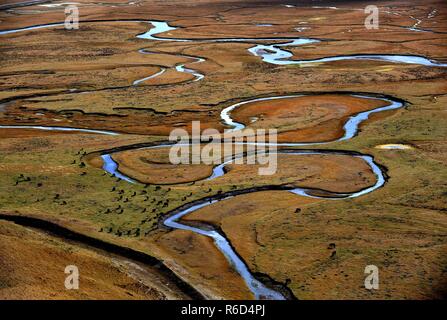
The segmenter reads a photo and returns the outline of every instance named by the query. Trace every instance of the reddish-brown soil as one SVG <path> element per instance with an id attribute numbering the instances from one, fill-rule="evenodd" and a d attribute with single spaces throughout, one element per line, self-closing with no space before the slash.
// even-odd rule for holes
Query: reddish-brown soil
<path id="1" fill-rule="evenodd" d="M 409 101 L 404 109 L 372 115 L 353 140 L 320 146 L 324 148 L 358 151 L 373 155 L 376 162 L 387 168 L 388 181 L 382 189 L 356 199 L 330 201 L 305 198 L 283 191 L 258 192 L 223 201 L 193 213 L 184 219 L 208 222 L 220 227 L 250 269 L 267 275 L 287 285 L 301 299 L 428 299 L 445 297 L 446 241 L 445 190 L 447 68 L 376 61 L 349 61 L 289 66 L 270 65 L 246 51 L 253 43 L 168 42 L 142 40 L 134 36 L 150 29 L 148 23 L 116 20 L 143 19 L 165 20 L 180 28 L 163 36 L 201 39 L 221 37 L 310 37 L 325 40 L 318 43 L 288 48 L 297 60 L 349 54 L 412 54 L 447 63 L 447 8 L 444 0 L 416 1 L 380 1 L 380 29 L 368 31 L 364 26 L 366 1 L 323 1 L 320 6 L 336 6 L 340 9 L 314 8 L 302 1 L 294 8 L 286 8 L 281 1 L 208 1 L 136 1 L 110 0 L 103 4 L 78 0 L 81 16 L 80 30 L 68 30 L 58 27 L 0 35 L 0 124 L 62 126 L 114 130 L 124 134 L 116 137 L 82 134 L 0 128 L 0 211 L 39 217 L 70 227 L 80 232 L 154 255 L 209 298 L 254 298 L 246 286 L 209 239 L 189 232 L 162 228 L 162 219 L 171 210 L 193 200 L 231 190 L 271 184 L 290 184 L 348 193 L 372 184 L 376 178 L 362 161 L 345 156 L 280 156 L 277 176 L 258 176 L 258 166 L 230 165 L 228 174 L 215 180 L 190 183 L 210 174 L 210 166 L 171 166 L 166 160 L 166 153 L 130 151 L 113 154 L 123 172 L 144 182 L 183 184 L 163 187 L 130 185 L 102 173 L 97 151 L 139 143 L 165 140 L 173 128 L 191 129 L 191 120 L 201 120 L 201 128 L 225 129 L 219 118 L 220 110 L 235 103 L 261 97 L 307 93 L 316 94 L 308 97 L 247 105 L 233 112 L 234 118 L 254 128 L 279 128 L 281 141 L 328 141 L 340 137 L 342 124 L 350 115 L 382 105 L 382 101 L 353 98 L 344 93 L 356 92 L 389 95 Z M 155 292 L 143 293 L 130 276 L 101 254 L 7 223 L 0 223 L 1 251 L 0 296 L 6 298 L 85 299 L 162 298 Z M 37 5 L 0 11 L 0 30 L 64 21 L 64 7 L 50 8 Z M 64 263 L 75 255 L 90 276 L 79 293 L 59 292 Z M 380 290 L 370 292 L 363 287 L 365 265 L 376 264 L 381 274 Z M 192 82 L 192 75 L 177 72 L 174 67 L 181 63 L 206 75 L 202 81 Z M 376 149 L 376 145 L 400 142 L 415 147 L 409 151 Z M 134 86 L 134 81 L 157 73 L 162 68 L 168 68 L 164 74 Z M 418 27 L 429 31 L 419 32 L 408 30 L 418 18 L 422 20 Z M 198 63 L 177 54 L 203 57 L 207 61 Z M 142 55 L 140 48 L 156 53 Z"/>

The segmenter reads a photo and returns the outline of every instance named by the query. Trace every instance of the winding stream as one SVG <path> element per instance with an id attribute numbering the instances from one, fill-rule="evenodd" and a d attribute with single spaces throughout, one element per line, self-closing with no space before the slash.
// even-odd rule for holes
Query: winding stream
<path id="1" fill-rule="evenodd" d="M 436 62 L 438 61 L 431 60 L 421 56 L 411 55 L 396 55 L 392 54 L 384 55 L 375 54 L 349 55 L 344 55 L 328 57 L 310 60 L 286 60 L 282 58 L 276 58 L 276 53 L 272 58 L 272 54 L 259 54 L 258 46 L 251 48 L 253 54 L 262 57 L 263 61 L 273 64 L 280 65 L 310 64 L 349 60 L 370 60 L 390 62 L 397 63 L 414 64 L 433 67 L 447 67 L 447 64 Z M 279 55 L 283 55 L 282 51 Z M 292 55 L 290 52 L 289 54 L 291 57 Z"/>
<path id="2" fill-rule="evenodd" d="M 286 43 L 276 44 L 258 44 L 248 49 L 251 54 L 261 57 L 263 61 L 269 63 L 277 65 L 287 65 L 321 63 L 346 60 L 371 60 L 410 64 L 415 64 L 434 67 L 447 67 L 447 64 L 428 59 L 424 57 L 416 55 L 375 54 L 362 54 L 344 55 L 308 60 L 289 60 L 294 56 L 291 52 L 283 49 L 280 47 L 287 47 L 304 45 L 321 42 L 319 39 L 299 38 L 231 38 L 197 39 L 170 38 L 162 37 L 159 34 L 179 29 L 171 26 L 167 22 L 159 21 L 148 21 L 155 27 L 144 33 L 136 37 L 143 39 L 162 41 L 175 41 L 188 42 L 192 41 L 209 42 L 248 42 L 271 41 L 287 41 Z"/>
<path id="3" fill-rule="evenodd" d="M 248 287 L 257 299 L 285 299 L 286 295 L 281 292 L 268 287 L 253 276 L 248 267 L 232 247 L 226 237 L 211 226 L 207 226 L 203 228 L 190 225 L 186 222 L 181 222 L 182 217 L 212 204 L 232 198 L 239 194 L 276 189 L 285 190 L 301 196 L 334 200 L 359 197 L 382 187 L 385 183 L 384 173 L 371 156 L 345 152 L 279 149 L 276 153 L 300 156 L 315 154 L 342 154 L 358 158 L 366 162 L 376 177 L 374 185 L 353 193 L 335 193 L 325 191 L 324 196 L 317 195 L 316 190 L 285 186 L 271 186 L 257 187 L 226 194 L 207 197 L 182 206 L 170 212 L 163 222 L 167 227 L 186 230 L 212 238 L 216 246 L 245 281 Z M 250 53 L 261 58 L 264 62 L 281 65 L 311 63 L 320 63 L 343 60 L 380 60 L 389 62 L 417 64 L 428 66 L 447 66 L 427 58 L 413 55 L 361 55 L 337 56 L 311 60 L 291 60 L 294 54 L 282 48 L 321 42 L 317 39 L 291 38 L 227 38 L 205 39 L 183 39 L 162 37 L 160 33 L 166 33 L 178 29 L 162 21 L 147 21 L 135 20 L 132 22 L 143 22 L 150 23 L 153 27 L 148 31 L 136 37 L 142 39 L 158 41 L 203 42 L 240 42 L 257 43 L 252 47 L 248 49 Z M 360 98 L 384 100 L 388 102 L 387 106 L 359 113 L 349 118 L 344 125 L 344 135 L 335 141 L 347 140 L 352 138 L 358 133 L 360 124 L 368 118 L 370 114 L 404 107 L 402 102 L 391 98 L 387 98 L 363 95 L 352 95 Z M 245 104 L 260 101 L 298 97 L 304 95 L 289 95 L 254 99 L 237 103 L 223 109 L 220 115 L 221 119 L 233 132 L 244 129 L 246 125 L 233 120 L 230 112 Z M 0 128 L 29 129 L 64 131 L 73 131 L 111 135 L 120 134 L 112 131 L 61 127 L 30 126 L 0 126 Z M 138 183 L 135 180 L 121 173 L 110 152 L 103 152 L 101 156 L 103 160 L 103 170 L 117 177 L 130 183 Z M 64 25 L 62 22 L 44 25 L 34 26 L 18 29 L 0 31 L 0 35 Z M 206 180 L 217 179 L 225 174 L 225 166 L 235 160 L 237 156 L 213 168 L 212 174 Z M 193 69 L 184 67 L 187 63 L 175 65 L 176 71 L 192 74 L 195 81 L 203 80 L 204 75 Z M 334 141 L 312 143 L 279 143 L 274 145 L 281 147 L 289 147 L 319 145 L 330 143 Z M 138 85 L 143 82 L 161 75 L 166 71 L 166 67 L 161 67 L 160 71 L 150 76 L 134 81 L 132 85 Z M 194 60 L 191 64 L 206 61 L 201 57 L 178 55 Z M 168 147 L 172 144 L 163 143 L 148 148 L 157 148 Z M 141 49 L 139 53 L 146 54 L 152 53 Z M 256 42 L 267 42 L 273 42 L 273 44 L 260 44 Z"/>
<path id="4" fill-rule="evenodd" d="M 276 65 L 288 65 L 315 64 L 338 61 L 349 60 L 372 60 L 396 63 L 414 64 L 432 67 L 447 67 L 447 64 L 435 61 L 422 56 L 414 55 L 378 54 L 362 54 L 344 55 L 305 60 L 292 60 L 294 54 L 281 47 L 288 47 L 299 46 L 321 42 L 319 39 L 284 37 L 260 38 L 225 38 L 191 39 L 164 37 L 160 34 L 170 35 L 170 32 L 180 28 L 171 26 L 166 21 L 144 20 L 88 20 L 83 23 L 130 22 L 147 23 L 152 26 L 147 32 L 137 35 L 136 38 L 155 41 L 196 42 L 210 42 L 217 43 L 238 42 L 257 43 L 256 45 L 248 49 L 251 54 L 261 58 L 264 62 Z M 38 29 L 64 26 L 64 23 L 50 23 L 20 28 L 0 31 L 0 35 L 4 35 Z M 193 69 L 185 68 L 185 64 L 178 64 L 175 68 L 178 72 L 187 73 L 194 75 L 194 82 L 204 79 L 204 75 Z M 165 68 L 161 67 L 162 69 L 158 72 L 149 76 L 134 81 L 132 85 L 137 85 L 147 80 L 158 77 L 165 72 Z M 176 55 L 196 60 L 191 63 L 197 63 L 204 62 L 205 59 L 198 57 L 182 55 Z M 256 42 L 276 42 L 272 44 L 260 44 Z M 138 51 L 144 54 L 149 53 L 142 49 Z"/>
<path id="5" fill-rule="evenodd" d="M 287 299 L 285 295 L 268 287 L 253 276 L 248 267 L 235 251 L 227 239 L 210 225 L 206 225 L 202 228 L 190 225 L 181 221 L 182 217 L 203 208 L 236 196 L 230 193 L 228 195 L 209 197 L 192 202 L 172 211 L 163 222 L 166 226 L 175 229 L 187 230 L 202 235 L 212 238 L 216 246 L 223 254 L 229 262 L 244 280 L 249 288 L 257 299 L 271 299 L 280 300 Z M 376 177 L 376 181 L 373 185 L 359 191 L 351 193 L 333 193 L 325 190 L 325 196 L 319 196 L 314 193 L 315 190 L 304 188 L 294 187 L 285 187 L 277 186 L 252 188 L 248 190 L 243 190 L 238 194 L 243 194 L 268 190 L 285 190 L 298 195 L 302 196 L 322 199 L 335 200 L 358 197 L 371 192 L 381 187 L 385 184 L 385 178 L 383 172 L 370 155 L 353 154 L 345 152 L 302 150 L 293 150 L 281 149 L 276 153 L 294 155 L 346 155 L 361 159 L 367 163 Z M 102 155 L 105 162 L 104 169 L 108 172 L 113 174 L 117 177 L 123 176 L 118 170 L 118 166 L 109 154 Z M 213 168 L 213 173 L 207 180 L 215 179 L 225 174 L 224 167 L 235 160 L 235 157 Z M 129 177 L 124 176 L 124 180 L 134 183 Z M 154 148 L 170 146 L 168 145 L 156 145 Z"/>
<path id="6" fill-rule="evenodd" d="M 165 72 L 166 70 L 166 68 L 160 68 L 162 69 L 158 72 L 150 76 L 140 79 L 134 81 L 133 84 L 133 85 L 137 85 L 145 81 L 159 76 Z"/>
<path id="7" fill-rule="evenodd" d="M 355 136 L 358 130 L 360 123 L 368 119 L 369 116 L 374 113 L 397 109 L 401 108 L 404 104 L 400 101 L 394 100 L 382 97 L 369 96 L 365 95 L 352 95 L 350 96 L 366 99 L 371 99 L 387 101 L 389 105 L 358 113 L 350 117 L 344 125 L 344 135 L 337 140 L 317 143 L 314 142 L 310 143 L 278 143 L 277 146 L 299 146 L 323 144 L 331 142 L 347 140 Z M 245 129 L 245 124 L 239 123 L 235 121 L 231 118 L 231 112 L 237 108 L 243 105 L 255 102 L 292 98 L 305 96 L 307 95 L 288 95 L 286 96 L 280 96 L 261 98 L 240 102 L 232 105 L 223 109 L 220 115 L 222 120 L 227 126 L 231 127 L 230 131 L 235 131 Z"/>
<path id="8" fill-rule="evenodd" d="M 181 218 L 188 214 L 217 202 L 225 200 L 233 197 L 233 194 L 228 196 L 216 199 L 208 198 L 196 201 L 193 205 L 189 206 L 182 210 L 176 210 L 164 220 L 164 224 L 170 228 L 188 230 L 212 238 L 217 248 L 222 252 L 229 262 L 241 276 L 245 281 L 257 299 L 285 299 L 285 296 L 278 291 L 274 291 L 263 284 L 253 276 L 244 262 L 237 254 L 224 236 L 210 226 L 206 229 L 193 226 L 180 222 Z M 285 153 L 291 155 L 315 155 L 336 154 L 347 155 L 361 159 L 367 163 L 376 177 L 375 184 L 357 192 L 349 193 L 333 193 L 325 191 L 325 196 L 316 196 L 311 189 L 298 188 L 292 188 L 288 191 L 301 196 L 324 199 L 335 200 L 358 197 L 371 192 L 381 187 L 385 184 L 385 178 L 383 173 L 379 166 L 375 163 L 372 157 L 368 155 L 354 155 L 350 153 L 329 151 L 295 150 L 282 150 L 275 151 L 282 154 Z M 358 133 L 360 123 L 366 120 L 370 114 L 383 111 L 395 109 L 403 107 L 403 103 L 399 101 L 386 98 L 381 98 L 362 95 L 352 95 L 357 97 L 383 100 L 388 102 L 389 105 L 360 113 L 349 118 L 344 125 L 344 135 L 335 141 L 351 139 Z M 221 119 L 229 126 L 233 126 L 232 130 L 240 130 L 246 127 L 244 125 L 234 122 L 231 116 L 231 111 L 240 106 L 252 102 L 303 96 L 304 95 L 294 95 L 290 96 L 281 96 L 255 99 L 234 104 L 224 109 L 221 114 Z M 104 165 L 103 169 L 116 177 L 123 178 L 127 181 L 134 183 L 135 181 L 121 173 L 118 168 L 118 164 L 113 160 L 110 153 L 102 154 Z M 205 180 L 213 180 L 218 178 L 225 174 L 225 166 L 231 163 L 241 155 L 237 156 L 224 162 L 214 167 L 211 175 Z M 326 141 L 328 142 L 308 143 L 278 143 L 277 146 L 286 147 L 291 147 L 307 145 L 318 145 L 330 143 L 334 141 Z M 144 148 L 165 148 L 173 145 L 165 143 Z M 254 192 L 262 190 L 268 190 L 268 188 L 255 188 L 249 192 Z M 245 142 L 240 142 L 240 144 L 248 144 Z"/>
<path id="9" fill-rule="evenodd" d="M 119 135 L 119 133 L 113 131 L 101 130 L 90 129 L 78 128 L 67 127 L 57 126 L 43 126 L 21 125 L 0 125 L 0 129 L 33 129 L 37 130 L 54 131 L 58 131 L 65 132 L 63 131 L 78 132 L 91 133 L 95 134 L 114 135 Z"/>

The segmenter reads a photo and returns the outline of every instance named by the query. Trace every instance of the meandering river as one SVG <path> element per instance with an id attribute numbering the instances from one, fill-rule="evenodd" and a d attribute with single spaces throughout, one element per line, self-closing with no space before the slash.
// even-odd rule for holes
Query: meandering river
<path id="1" fill-rule="evenodd" d="M 212 238 L 217 248 L 223 253 L 230 263 L 246 282 L 256 298 L 269 299 L 281 299 L 285 298 L 280 292 L 272 290 L 253 277 L 247 266 L 237 254 L 224 236 L 210 226 L 203 228 L 188 225 L 180 221 L 182 217 L 202 208 L 235 196 L 229 193 L 229 196 L 212 198 L 208 197 L 194 202 L 183 209 L 175 209 L 164 221 L 165 225 L 172 228 L 187 230 Z M 376 182 L 371 186 L 353 193 L 334 193 L 325 191 L 325 196 L 316 196 L 313 190 L 300 188 L 283 188 L 293 193 L 301 196 L 334 200 L 358 197 L 371 192 L 385 185 L 385 178 L 381 169 L 369 155 L 355 154 L 345 152 L 280 149 L 276 153 L 284 153 L 297 156 L 314 154 L 325 155 L 343 154 L 361 159 L 367 163 L 376 177 Z M 349 118 L 344 125 L 344 135 L 335 141 L 350 139 L 356 135 L 360 124 L 367 119 L 370 114 L 383 111 L 401 108 L 404 103 L 387 98 L 381 98 L 362 95 L 354 95 L 366 99 L 380 99 L 388 102 L 389 105 L 360 113 Z M 221 118 L 233 131 L 244 129 L 245 125 L 234 122 L 231 116 L 231 111 L 244 104 L 271 99 L 283 99 L 297 96 L 286 96 L 255 99 L 238 103 L 224 109 L 221 114 Z M 137 182 L 119 171 L 119 166 L 113 159 L 110 153 L 104 153 L 102 157 L 104 161 L 103 169 L 108 173 L 132 183 Z M 236 156 L 214 167 L 211 174 L 206 180 L 217 179 L 226 173 L 224 167 L 243 155 L 234 155 Z M 279 143 L 274 146 L 282 147 L 311 146 L 331 143 L 332 141 L 312 143 Z M 166 148 L 173 145 L 168 143 L 164 143 L 144 148 Z M 262 188 L 252 188 L 250 192 L 269 190 L 263 186 Z M 278 185 L 271 188 L 278 189 Z M 247 144 L 245 141 L 240 144 Z"/>
<path id="2" fill-rule="evenodd" d="M 322 155 L 333 155 L 340 154 L 361 159 L 369 166 L 376 178 L 375 184 L 351 193 L 341 193 L 325 192 L 323 196 L 310 189 L 286 186 L 271 186 L 257 187 L 204 198 L 184 205 L 170 212 L 164 219 L 163 223 L 170 228 L 187 230 L 213 239 L 216 246 L 245 281 L 247 285 L 257 299 L 283 299 L 287 297 L 283 291 L 272 288 L 263 283 L 252 274 L 247 265 L 237 253 L 225 236 L 211 226 L 201 227 L 193 226 L 181 220 L 184 216 L 217 202 L 236 197 L 240 194 L 269 190 L 285 190 L 301 196 L 337 200 L 362 196 L 379 188 L 385 184 L 385 176 L 380 167 L 370 155 L 339 151 L 294 150 L 289 148 L 300 146 L 315 146 L 343 140 L 351 139 L 357 135 L 361 123 L 367 119 L 371 114 L 396 109 L 403 107 L 403 102 L 392 98 L 361 94 L 353 96 L 363 99 L 375 99 L 387 102 L 386 106 L 359 113 L 350 117 L 343 126 L 344 135 L 336 140 L 311 143 L 300 142 L 278 143 L 273 146 L 283 148 L 276 151 L 277 153 L 301 156 L 317 154 Z M 310 60 L 293 60 L 293 54 L 284 48 L 288 47 L 318 43 L 320 39 L 296 38 L 226 38 L 204 39 L 186 39 L 167 37 L 163 34 L 178 29 L 163 21 L 156 21 L 132 20 L 130 22 L 142 22 L 149 23 L 151 27 L 148 31 L 136 37 L 150 41 L 202 42 L 239 42 L 254 43 L 247 52 L 261 58 L 264 62 L 278 65 L 323 63 L 344 60 L 376 60 L 397 63 L 419 64 L 429 67 L 439 66 L 446 67 L 447 65 L 420 56 L 409 55 L 368 54 L 358 55 L 336 56 Z M 236 103 L 223 109 L 220 114 L 221 121 L 232 131 L 243 130 L 248 124 L 236 122 L 232 117 L 232 111 L 246 104 L 260 101 L 284 99 L 298 97 L 304 95 L 287 95 L 253 99 Z M 115 135 L 120 133 L 106 130 L 48 126 L 2 125 L 0 128 L 28 129 L 83 132 L 96 134 Z M 113 152 L 103 151 L 101 156 L 103 160 L 103 170 L 117 177 L 130 183 L 139 183 L 119 171 L 119 166 L 112 157 Z M 190 74 L 194 76 L 192 83 L 204 79 L 204 74 L 191 68 L 190 64 L 198 64 L 205 61 L 205 58 L 173 54 L 193 61 L 175 65 L 175 69 L 179 72 Z M 64 26 L 62 22 L 10 30 L 0 31 L 0 36 L 20 32 L 30 32 L 38 29 Z M 217 179 L 225 174 L 225 166 L 233 162 L 237 158 L 245 155 L 237 155 L 214 167 L 212 173 L 206 180 Z M 160 66 L 160 70 L 152 75 L 133 81 L 133 85 L 140 85 L 146 81 L 163 75 L 168 68 Z M 161 143 L 146 148 L 167 148 L 173 144 Z M 146 54 L 159 53 L 139 49 L 140 54 Z M 85 21 L 93 23 L 108 22 L 113 21 Z M 129 21 L 114 21 L 118 22 L 129 22 Z"/>

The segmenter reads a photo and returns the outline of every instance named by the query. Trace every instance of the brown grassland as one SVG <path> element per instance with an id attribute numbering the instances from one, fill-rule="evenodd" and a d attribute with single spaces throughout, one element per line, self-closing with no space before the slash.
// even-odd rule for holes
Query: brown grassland
<path id="1" fill-rule="evenodd" d="M 303 1 L 287 9 L 281 1 L 189 0 L 184 1 L 108 0 L 106 5 L 90 0 L 79 0 L 80 29 L 67 30 L 60 26 L 0 35 L 0 125 L 34 125 L 113 130 L 122 134 L 116 136 L 71 132 L 0 128 L 0 299 L 188 299 L 192 296 L 177 286 L 172 277 L 152 266 L 42 230 L 2 220 L 6 216 L 33 217 L 60 225 L 81 234 L 155 257 L 206 298 L 253 299 L 253 294 L 209 238 L 187 231 L 164 228 L 162 218 L 181 205 L 216 194 L 269 185 L 289 185 L 338 192 L 354 192 L 375 184 L 375 175 L 362 160 L 345 155 L 278 155 L 278 172 L 272 176 L 257 175 L 258 166 L 229 164 L 226 175 L 213 180 L 204 180 L 213 172 L 210 165 L 170 165 L 167 148 L 126 150 L 126 146 L 166 141 L 173 128 L 191 129 L 191 121 L 201 120 L 201 128 L 226 129 L 219 116 L 222 109 L 235 103 L 262 97 L 307 94 L 296 98 L 247 104 L 233 112 L 233 118 L 253 129 L 277 128 L 281 142 L 318 142 L 339 139 L 344 122 L 352 115 L 384 105 L 382 100 L 352 98 L 351 93 L 391 96 L 405 101 L 405 108 L 373 115 L 360 126 L 360 133 L 350 140 L 318 145 L 318 149 L 342 150 L 369 154 L 386 170 L 387 182 L 383 188 L 354 199 L 333 200 L 313 199 L 278 190 L 254 192 L 229 198 L 194 212 L 183 219 L 193 224 L 210 224 L 222 231 L 253 274 L 284 284 L 299 299 L 439 299 L 447 296 L 447 126 L 447 68 L 367 60 L 355 60 L 285 66 L 268 64 L 246 51 L 254 44 L 245 42 L 187 42 L 153 41 L 135 38 L 149 29 L 151 24 L 131 20 L 162 20 L 180 28 L 163 36 L 193 39 L 221 38 L 316 37 L 322 42 L 286 48 L 299 60 L 339 55 L 362 54 L 412 54 L 447 63 L 447 5 L 444 0 L 377 1 L 380 12 L 380 30 L 365 30 L 363 9 L 369 1 L 336 1 L 339 9 L 315 8 Z M 0 10 L 0 31 L 63 21 L 65 8 L 34 5 Z M 116 148 L 112 158 L 120 164 L 120 171 L 142 183 L 130 184 L 102 171 L 101 153 Z M 80 291 L 67 291 L 64 287 L 64 268 L 71 263 L 79 266 L 81 277 Z M 364 289 L 364 266 L 374 264 L 380 268 L 380 290 Z M 204 80 L 193 82 L 193 75 L 175 71 L 180 63 L 205 75 Z M 378 149 L 377 145 L 400 143 L 414 147 L 407 150 Z M 132 82 L 159 72 L 166 67 L 165 73 L 134 86 Z M 427 32 L 410 31 L 417 17 L 423 21 L 418 26 Z M 323 7 L 330 7 L 334 1 L 321 1 Z M 206 59 L 198 63 L 187 55 Z"/>

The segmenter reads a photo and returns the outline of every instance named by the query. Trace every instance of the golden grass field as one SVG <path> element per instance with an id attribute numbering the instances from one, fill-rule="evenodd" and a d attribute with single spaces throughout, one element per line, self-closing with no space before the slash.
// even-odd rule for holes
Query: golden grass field
<path id="1" fill-rule="evenodd" d="M 175 127 L 191 131 L 193 121 L 201 121 L 201 129 L 214 128 L 222 132 L 226 127 L 219 117 L 221 111 L 232 104 L 262 97 L 306 94 L 283 100 L 248 103 L 233 112 L 233 118 L 253 129 L 279 129 L 279 142 L 321 142 L 340 138 L 344 122 L 353 114 L 383 106 L 383 100 L 361 99 L 350 93 L 390 96 L 405 101 L 405 108 L 371 115 L 353 139 L 299 149 L 341 150 L 371 155 L 386 171 L 387 181 L 383 188 L 357 198 L 338 200 L 313 199 L 274 189 L 235 196 L 198 210 L 183 219 L 194 225 L 210 224 L 222 232 L 255 276 L 285 285 L 297 299 L 441 299 L 447 296 L 447 189 L 447 126 L 447 68 L 367 60 L 352 60 L 300 65 L 271 65 L 246 51 L 254 44 L 243 42 L 207 42 L 202 39 L 239 37 L 246 38 L 292 37 L 319 38 L 322 42 L 285 48 L 297 59 L 315 59 L 334 55 L 373 54 L 419 55 L 447 64 L 447 5 L 443 0 L 379 1 L 380 30 L 368 30 L 363 26 L 365 1 L 336 2 L 339 10 L 330 9 L 332 1 L 323 1 L 320 9 L 305 4 L 289 9 L 279 1 L 197 1 L 109 0 L 104 5 L 90 0 L 77 0 L 80 13 L 80 29 L 67 30 L 60 26 L 0 35 L 0 125 L 56 126 L 116 131 L 122 134 L 112 136 L 89 133 L 0 128 L 0 299 L 190 299 L 195 297 L 177 283 L 179 278 L 208 299 L 254 299 L 253 294 L 210 239 L 192 232 L 167 228 L 161 222 L 172 210 L 198 199 L 254 187 L 288 185 L 337 192 L 354 192 L 372 185 L 376 178 L 365 162 L 347 155 L 278 155 L 278 172 L 272 176 L 259 176 L 256 165 L 227 165 L 227 174 L 214 180 L 204 180 L 212 173 L 211 165 L 174 165 L 169 162 L 168 149 L 140 149 L 128 147 L 165 142 Z M 175 275 L 126 257 L 56 235 L 46 230 L 5 221 L 6 216 L 31 217 L 51 222 L 84 235 L 156 258 Z M 35 5 L 0 10 L 0 31 L 64 21 L 64 7 Z M 201 40 L 188 42 L 154 41 L 135 38 L 150 28 L 148 23 L 129 20 L 162 20 L 179 27 L 164 36 Z M 116 148 L 112 156 L 123 173 L 141 183 L 130 184 L 102 171 L 101 153 Z M 64 290 L 64 266 L 77 263 L 81 273 L 81 290 Z M 364 268 L 371 263 L 380 268 L 380 290 L 364 289 Z M 204 80 L 193 82 L 193 75 L 176 71 L 176 66 L 182 64 L 205 75 Z M 385 144 L 403 144 L 413 147 L 405 150 L 376 148 Z M 133 81 L 158 73 L 165 67 L 165 73 L 134 86 Z M 422 20 L 419 27 L 430 31 L 418 32 L 407 29 L 415 23 L 414 17 Z M 186 56 L 202 57 L 206 61 L 198 63 Z"/>

